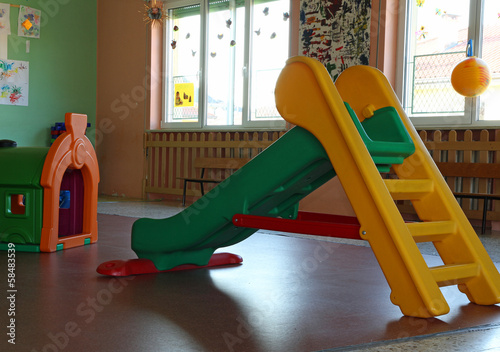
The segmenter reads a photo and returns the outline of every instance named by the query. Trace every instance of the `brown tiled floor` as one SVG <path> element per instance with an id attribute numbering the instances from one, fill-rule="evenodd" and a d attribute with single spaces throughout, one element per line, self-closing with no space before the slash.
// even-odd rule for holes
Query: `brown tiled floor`
<path id="1" fill-rule="evenodd" d="M 128 259 L 136 257 L 130 248 L 130 228 L 135 218 L 99 214 L 99 242 L 95 244 L 50 254 L 17 253 L 16 262 L 17 291 L 16 302 L 16 346 L 8 345 L 5 333 L 0 344 L 0 351 L 263 351 L 281 351 L 356 350 L 365 348 L 381 351 L 425 350 L 436 351 L 438 345 L 445 351 L 478 351 L 499 348 L 500 306 L 483 307 L 472 304 L 454 286 L 443 289 L 451 308 L 450 314 L 433 319 L 404 318 L 397 307 L 390 303 L 388 286 L 370 248 L 322 241 L 258 233 L 243 242 L 224 250 L 242 255 L 245 261 L 239 266 L 140 276 L 122 279 L 103 277 L 94 271 L 101 262 L 116 259 Z M 0 313 L 2 326 L 7 326 L 7 306 L 4 299 Z M 8 262 L 4 251 L 0 256 L 0 263 Z M 6 275 L 4 270 L 3 288 L 6 293 Z M 405 343 L 393 345 L 391 341 L 396 339 Z M 437 259 L 427 255 L 427 260 L 431 263 Z M 428 340 L 417 337 L 431 335 Z"/>

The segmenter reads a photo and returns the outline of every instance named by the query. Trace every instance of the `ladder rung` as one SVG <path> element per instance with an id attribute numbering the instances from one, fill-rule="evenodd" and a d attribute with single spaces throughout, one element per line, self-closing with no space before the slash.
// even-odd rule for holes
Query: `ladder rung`
<path id="1" fill-rule="evenodd" d="M 462 283 L 468 279 L 478 276 L 480 271 L 480 267 L 478 263 L 472 263 L 468 264 L 464 264 L 444 265 L 431 268 L 430 269 L 431 272 L 439 287 L 446 286 L 454 285 Z"/>
<path id="2" fill-rule="evenodd" d="M 403 179 L 386 179 L 385 182 L 387 188 L 391 194 L 394 200 L 410 200 L 419 199 L 426 195 L 434 190 L 434 184 L 432 180 L 428 179 L 407 180 Z"/>
<path id="3" fill-rule="evenodd" d="M 422 222 L 408 223 L 407 226 L 411 234 L 417 243 L 422 242 L 432 242 L 442 240 L 447 236 L 456 233 L 457 229 L 456 223 L 452 221 L 434 221 L 430 222 Z"/>

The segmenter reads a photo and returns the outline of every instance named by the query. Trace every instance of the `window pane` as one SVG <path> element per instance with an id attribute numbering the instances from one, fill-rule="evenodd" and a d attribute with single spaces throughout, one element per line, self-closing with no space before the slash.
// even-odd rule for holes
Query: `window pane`
<path id="1" fill-rule="evenodd" d="M 254 5 L 253 20 L 251 67 L 252 67 L 250 108 L 252 121 L 257 121 L 277 119 L 281 119 L 275 105 L 274 91 L 277 79 L 288 57 L 289 49 L 289 0 L 280 0 L 256 4 Z"/>
<path id="2" fill-rule="evenodd" d="M 207 125 L 241 125 L 242 121 L 243 101 L 243 74 L 242 76 L 245 42 L 244 38 L 245 24 L 245 9 L 242 2 L 237 3 L 233 0 L 209 0 L 208 36 L 208 48 L 207 65 L 208 69 L 207 82 Z"/>
<path id="3" fill-rule="evenodd" d="M 204 0 L 195 4 L 182 7 L 176 7 L 179 2 L 171 3 L 171 7 L 168 11 L 168 22 L 165 27 L 165 70 L 166 74 L 165 93 L 165 121 L 188 123 L 175 125 L 180 128 L 202 128 L 206 126 L 241 126 L 248 127 L 247 122 L 251 120 L 265 122 L 258 127 L 285 125 L 275 108 L 274 89 L 277 78 L 288 57 L 289 49 L 289 0 Z M 252 17 L 247 11 L 252 6 Z M 253 24 L 248 23 L 248 18 L 252 18 Z"/>
<path id="4" fill-rule="evenodd" d="M 500 1 L 496 0 L 485 0 L 484 5 L 482 43 L 482 57 L 488 65 L 492 75 L 492 79 L 489 88 L 480 97 L 480 111 L 479 120 L 500 120 Z"/>
<path id="5" fill-rule="evenodd" d="M 200 5 L 193 5 L 169 10 L 168 33 L 167 41 L 165 45 L 168 45 L 167 54 L 167 62 L 168 66 L 167 73 L 168 77 L 167 96 L 167 122 L 197 122 L 199 118 L 199 87 L 200 51 Z"/>
<path id="6" fill-rule="evenodd" d="M 407 57 L 407 83 L 405 104 L 410 115 L 414 117 L 423 117 L 451 115 L 463 116 L 465 108 L 465 98 L 454 91 L 451 85 L 451 73 L 456 64 L 466 58 L 465 54 L 468 36 L 469 16 L 469 0 L 430 0 L 422 1 L 412 0 L 412 14 L 409 37 L 409 53 Z"/>

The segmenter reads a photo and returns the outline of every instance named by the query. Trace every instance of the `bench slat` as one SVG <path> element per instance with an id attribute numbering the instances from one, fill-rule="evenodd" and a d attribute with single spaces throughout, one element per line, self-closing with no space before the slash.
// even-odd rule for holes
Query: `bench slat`
<path id="1" fill-rule="evenodd" d="M 207 168 L 228 169 L 239 169 L 248 162 L 251 158 L 196 158 L 194 161 L 194 168 Z"/>
<path id="2" fill-rule="evenodd" d="M 223 179 L 202 178 L 198 178 L 182 177 L 177 177 L 177 179 L 184 180 L 190 182 L 195 182 L 214 183 L 219 183 L 223 181 Z"/>
<path id="3" fill-rule="evenodd" d="M 463 163 L 441 162 L 435 162 L 443 176 L 458 177 L 466 177 L 489 178 L 500 178 L 500 164 L 494 163 Z"/>
<path id="4" fill-rule="evenodd" d="M 500 194 L 477 193 L 457 192 L 453 192 L 453 194 L 457 197 L 465 198 L 478 199 L 487 199 L 500 200 Z"/>

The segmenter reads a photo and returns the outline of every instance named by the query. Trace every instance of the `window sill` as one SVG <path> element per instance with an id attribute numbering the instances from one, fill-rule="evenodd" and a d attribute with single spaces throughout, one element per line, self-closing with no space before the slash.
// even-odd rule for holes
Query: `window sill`
<path id="1" fill-rule="evenodd" d="M 444 130 L 453 129 L 457 130 L 476 129 L 500 129 L 500 121 L 479 121 L 469 124 L 429 124 L 421 123 L 419 124 L 412 122 L 416 130 L 421 130 L 425 129 L 428 130 Z"/>
<path id="2" fill-rule="evenodd" d="M 146 130 L 147 133 L 170 132 L 174 133 L 175 132 L 183 133 L 192 132 L 236 132 L 240 133 L 258 131 L 278 132 L 282 132 L 287 131 L 286 127 L 273 128 L 259 127 L 254 127 L 256 128 L 250 127 L 244 128 L 239 126 L 236 128 L 224 128 L 224 126 L 214 126 L 209 128 L 181 128 L 177 129 L 169 128 L 154 129 Z"/>

